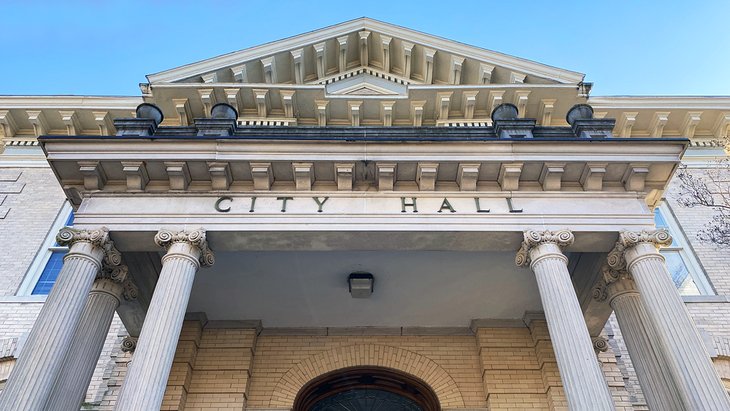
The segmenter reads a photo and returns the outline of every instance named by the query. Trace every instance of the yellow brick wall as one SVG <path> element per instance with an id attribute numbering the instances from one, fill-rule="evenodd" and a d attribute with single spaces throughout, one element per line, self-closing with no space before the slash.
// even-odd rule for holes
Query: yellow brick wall
<path id="1" fill-rule="evenodd" d="M 257 329 L 202 328 L 198 321 L 186 321 L 182 331 L 164 399 L 162 410 L 223 410 L 290 409 L 299 391 L 309 382 L 330 371 L 357 366 L 377 366 L 395 369 L 420 379 L 433 389 L 444 409 L 460 409 L 500 411 L 529 410 L 567 410 L 567 404 L 546 324 L 543 318 L 529 321 L 529 327 L 503 328 L 479 328 L 474 335 L 307 335 L 281 334 L 274 330 L 266 330 L 259 336 Z M 613 352 L 601 354 L 604 371 L 619 410 L 632 410 Z"/>
<path id="2" fill-rule="evenodd" d="M 200 410 L 224 410 L 229 409 L 242 410 L 245 404 L 252 360 L 257 331 L 253 329 L 201 328 L 199 321 L 185 321 L 170 375 L 161 409 L 166 411 L 181 410 L 195 411 Z"/>
<path id="3" fill-rule="evenodd" d="M 287 408 L 292 406 L 296 395 L 305 384 L 318 376 L 336 369 L 357 366 L 380 366 L 396 369 L 419 378 L 432 387 L 444 408 L 484 408 L 486 404 L 482 384 L 476 339 L 472 335 L 449 336 L 325 336 L 267 335 L 263 333 L 257 341 L 247 406 L 254 408 Z"/>

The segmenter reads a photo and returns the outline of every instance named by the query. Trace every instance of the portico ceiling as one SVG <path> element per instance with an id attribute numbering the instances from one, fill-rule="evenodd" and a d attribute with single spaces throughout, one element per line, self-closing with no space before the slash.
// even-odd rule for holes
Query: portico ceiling
<path id="1" fill-rule="evenodd" d="M 312 252 L 301 251 L 227 252 L 217 253 L 215 266 L 198 272 L 188 312 L 204 312 L 211 320 L 262 320 L 263 327 L 343 327 L 366 326 L 393 327 L 468 327 L 472 319 L 521 319 L 526 311 L 541 310 L 540 300 L 533 274 L 528 270 L 515 267 L 514 252 L 410 251 L 334 251 Z M 367 299 L 353 299 L 348 292 L 347 275 L 356 271 L 367 271 L 375 276 L 374 293 Z"/>

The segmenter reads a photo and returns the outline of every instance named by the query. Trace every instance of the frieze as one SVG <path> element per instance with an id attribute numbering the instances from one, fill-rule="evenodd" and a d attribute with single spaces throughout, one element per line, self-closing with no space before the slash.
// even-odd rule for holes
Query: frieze
<path id="1" fill-rule="evenodd" d="M 404 213 L 417 213 L 421 212 L 446 214 L 455 213 L 469 213 L 476 214 L 499 213 L 499 210 L 494 210 L 495 203 L 499 203 L 501 212 L 512 213 L 522 213 L 524 210 L 516 205 L 511 197 L 485 199 L 480 197 L 451 199 L 447 197 L 437 197 L 422 198 L 408 196 L 410 197 L 389 198 L 392 210 Z M 274 197 L 268 196 L 264 197 L 254 196 L 243 197 L 223 196 L 216 199 L 213 207 L 216 212 L 223 213 L 234 211 L 247 211 L 251 213 L 264 213 L 279 212 L 284 213 L 291 211 L 290 207 L 293 201 L 310 203 L 309 211 L 313 213 L 325 213 L 329 210 L 348 211 L 347 208 L 353 206 L 347 198 L 323 196 L 307 197 L 280 196 Z M 301 207 L 297 208 L 301 211 Z"/>

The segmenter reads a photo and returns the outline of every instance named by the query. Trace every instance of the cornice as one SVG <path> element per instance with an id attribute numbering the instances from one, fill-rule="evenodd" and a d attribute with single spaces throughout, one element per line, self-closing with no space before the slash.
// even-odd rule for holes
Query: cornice
<path id="1" fill-rule="evenodd" d="M 173 82 L 204 73 L 234 65 L 244 61 L 265 57 L 286 50 L 300 48 L 361 30 L 368 30 L 458 55 L 462 55 L 496 64 L 509 69 L 517 70 L 523 73 L 549 78 L 559 82 L 576 84 L 584 79 L 584 74 L 557 68 L 528 60 L 472 46 L 387 23 L 367 18 L 360 18 L 321 29 L 204 60 L 168 70 L 148 75 L 147 79 L 151 83 Z"/>
<path id="2" fill-rule="evenodd" d="M 588 98 L 588 102 L 595 110 L 610 109 L 694 109 L 719 110 L 726 110 L 730 109 L 730 96 L 597 96 Z"/>
<path id="3" fill-rule="evenodd" d="M 0 109 L 62 109 L 66 108 L 95 109 L 108 110 L 113 109 L 134 110 L 137 106 L 143 102 L 143 98 L 134 96 L 50 96 L 0 96 Z"/>

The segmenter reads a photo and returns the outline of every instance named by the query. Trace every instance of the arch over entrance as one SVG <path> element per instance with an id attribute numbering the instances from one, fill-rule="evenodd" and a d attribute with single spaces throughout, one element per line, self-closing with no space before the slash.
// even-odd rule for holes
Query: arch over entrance
<path id="1" fill-rule="evenodd" d="M 324 409 L 360 409 L 367 410 L 374 406 L 386 407 L 378 409 L 400 409 L 414 411 L 440 411 L 440 407 L 438 398 L 431 388 L 423 381 L 405 373 L 381 367 L 353 367 L 330 372 L 321 376 L 306 384 L 298 394 L 294 402 L 293 411 L 310 411 Z M 358 408 L 357 404 L 368 404 L 369 407 Z"/>
<path id="2" fill-rule="evenodd" d="M 334 348 L 311 356 L 296 364 L 283 375 L 274 389 L 270 402 L 270 407 L 292 407 L 297 396 L 304 387 L 319 377 L 334 371 L 358 367 L 375 367 L 393 370 L 411 376 L 424 382 L 435 394 L 441 407 L 448 408 L 464 408 L 464 402 L 460 389 L 449 373 L 431 359 L 415 352 L 396 347 L 373 344 L 358 344 Z"/>

